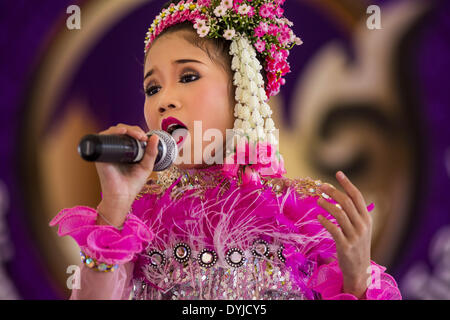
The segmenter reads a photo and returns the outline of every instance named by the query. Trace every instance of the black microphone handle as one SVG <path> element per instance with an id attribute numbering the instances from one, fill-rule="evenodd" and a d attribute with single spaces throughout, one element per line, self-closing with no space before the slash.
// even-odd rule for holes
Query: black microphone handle
<path id="1" fill-rule="evenodd" d="M 130 136 L 123 134 L 104 135 L 96 134 L 88 134 L 81 139 L 78 148 L 78 152 L 83 159 L 87 161 L 119 163 L 136 163 L 142 160 L 146 148 L 147 142 L 138 140 Z M 155 163 L 156 163 L 160 160 L 164 153 L 164 147 L 161 141 L 158 142 L 158 154 Z"/>

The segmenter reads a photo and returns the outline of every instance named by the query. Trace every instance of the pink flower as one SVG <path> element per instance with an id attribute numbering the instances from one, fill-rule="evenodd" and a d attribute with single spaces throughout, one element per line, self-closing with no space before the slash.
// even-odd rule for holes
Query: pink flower
<path id="1" fill-rule="evenodd" d="M 274 3 L 279 6 L 283 4 L 284 4 L 285 0 L 274 0 Z"/>
<path id="2" fill-rule="evenodd" d="M 268 34 L 274 36 L 276 36 L 279 31 L 279 27 L 278 26 L 274 24 L 270 24 L 270 26 L 268 28 Z"/>
<path id="3" fill-rule="evenodd" d="M 267 33 L 269 29 L 269 27 L 267 23 L 262 21 L 261 21 L 259 25 L 259 29 L 260 27 L 261 29 L 264 33 Z"/>
<path id="4" fill-rule="evenodd" d="M 197 3 L 198 5 L 206 7 L 209 7 L 211 3 L 211 0 L 198 0 Z"/>
<path id="5" fill-rule="evenodd" d="M 254 31 L 254 36 L 257 37 L 262 37 L 266 34 L 265 33 L 260 26 L 259 26 L 255 28 Z"/>
<path id="6" fill-rule="evenodd" d="M 277 50 L 278 52 L 278 49 L 276 45 L 275 44 L 271 44 L 271 46 L 269 50 L 269 51 L 271 55 L 272 57 Z"/>
<path id="7" fill-rule="evenodd" d="M 249 12 L 247 14 L 248 17 L 253 17 L 255 14 L 254 7 L 250 6 L 249 5 L 250 9 Z"/>
<path id="8" fill-rule="evenodd" d="M 290 35 L 286 34 L 287 33 L 283 33 L 276 39 L 278 39 L 280 43 L 284 46 L 289 43 L 290 39 Z"/>
<path id="9" fill-rule="evenodd" d="M 257 51 L 261 53 L 262 52 L 265 50 L 266 46 L 266 42 L 263 40 L 259 39 L 254 45 Z"/>
<path id="10" fill-rule="evenodd" d="M 271 4 L 263 4 L 260 8 L 260 9 L 259 13 L 261 17 L 266 18 L 272 19 L 274 18 L 273 5 Z"/>
<path id="11" fill-rule="evenodd" d="M 250 167 L 246 167 L 243 173 L 242 178 L 242 184 L 254 184 L 261 185 L 261 181 L 260 176 L 257 171 L 254 170 Z"/>
<path id="12" fill-rule="evenodd" d="M 284 11 L 285 10 L 280 7 L 277 7 L 275 10 L 275 14 L 277 17 L 281 17 L 283 15 Z"/>

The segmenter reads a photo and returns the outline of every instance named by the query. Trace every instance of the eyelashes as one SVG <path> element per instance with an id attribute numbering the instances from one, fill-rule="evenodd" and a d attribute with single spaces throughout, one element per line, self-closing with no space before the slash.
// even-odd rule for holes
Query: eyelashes
<path id="1" fill-rule="evenodd" d="M 199 74 L 193 72 L 189 72 L 182 75 L 179 82 L 182 83 L 187 83 L 195 81 L 199 79 L 201 79 L 200 78 Z M 150 86 L 145 89 L 145 95 L 148 97 L 152 96 L 158 92 L 162 88 L 159 86 Z"/>

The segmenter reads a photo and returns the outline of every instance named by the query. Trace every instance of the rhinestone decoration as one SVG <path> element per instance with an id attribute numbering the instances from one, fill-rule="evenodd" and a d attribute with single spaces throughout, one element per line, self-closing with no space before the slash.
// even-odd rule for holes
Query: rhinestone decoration
<path id="1" fill-rule="evenodd" d="M 260 257 L 264 256 L 269 257 L 269 246 L 267 241 L 260 239 L 253 242 L 252 253 L 254 256 L 259 257 Z"/>
<path id="2" fill-rule="evenodd" d="M 284 245 L 281 245 L 279 249 L 277 251 L 277 255 L 280 261 L 283 261 L 281 262 L 285 263 L 285 257 L 283 255 Z"/>
<path id="3" fill-rule="evenodd" d="M 165 265 L 166 261 L 166 259 L 161 251 L 155 249 L 148 252 L 148 256 L 150 260 L 150 265 L 154 268 L 156 269 L 157 268 Z"/>
<path id="4" fill-rule="evenodd" d="M 179 242 L 181 243 L 176 244 L 173 250 L 173 255 L 176 261 L 177 261 L 180 263 L 184 263 L 188 261 L 190 257 L 191 253 L 191 249 L 190 249 L 189 245 L 183 242 Z"/>
<path id="5" fill-rule="evenodd" d="M 229 250 L 228 249 L 225 260 L 231 266 L 235 268 L 241 267 L 247 259 L 244 257 L 244 253 L 241 249 L 237 248 L 233 248 Z"/>
<path id="6" fill-rule="evenodd" d="M 217 255 L 215 251 L 213 250 L 204 249 L 199 253 L 198 258 L 198 262 L 202 267 L 209 268 L 216 264 L 217 260 Z"/>

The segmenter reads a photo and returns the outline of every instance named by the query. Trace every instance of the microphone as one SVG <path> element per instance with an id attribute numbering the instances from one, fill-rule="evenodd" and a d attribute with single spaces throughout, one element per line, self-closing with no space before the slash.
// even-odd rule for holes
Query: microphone
<path id="1" fill-rule="evenodd" d="M 141 161 L 144 155 L 147 142 L 138 140 L 130 136 L 123 134 L 108 135 L 94 134 L 89 134 L 82 137 L 78 146 L 78 152 L 83 159 L 87 161 L 122 163 L 137 163 Z M 159 130 L 152 130 L 146 133 L 148 137 L 155 134 L 159 137 L 158 146 L 158 153 L 154 165 L 153 171 L 161 171 L 167 169 L 175 160 L 178 153 L 178 147 L 173 137 L 165 131 Z"/>

